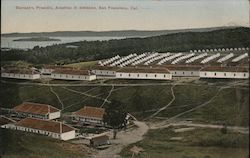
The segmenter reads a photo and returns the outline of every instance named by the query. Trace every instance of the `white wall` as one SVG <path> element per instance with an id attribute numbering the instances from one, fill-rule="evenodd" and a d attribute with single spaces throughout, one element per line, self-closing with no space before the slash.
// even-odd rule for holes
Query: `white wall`
<path id="1" fill-rule="evenodd" d="M 116 71 L 106 70 L 92 70 L 92 71 L 95 75 L 108 76 L 115 76 L 116 75 Z"/>
<path id="2" fill-rule="evenodd" d="M 57 139 L 66 140 L 74 139 L 75 137 L 75 130 L 74 130 L 60 134 L 59 133 L 55 133 L 47 131 L 36 129 L 28 128 L 20 126 L 16 126 L 13 124 L 5 124 L 7 125 L 2 125 L 1 128 L 4 128 L 17 130 L 33 133 L 44 135 Z"/>
<path id="3" fill-rule="evenodd" d="M 174 78 L 175 76 L 179 77 L 199 77 L 199 71 L 186 71 L 174 70 L 170 70 L 170 72 Z"/>
<path id="4" fill-rule="evenodd" d="M 61 134 L 61 140 L 67 140 L 74 139 L 76 134 L 75 135 L 75 130 L 71 130 L 73 131 L 66 132 Z"/>
<path id="5" fill-rule="evenodd" d="M 172 74 L 165 73 L 167 74 L 159 73 L 129 73 L 121 72 L 117 72 L 116 74 L 116 78 L 125 79 L 147 79 L 162 80 L 171 80 L 172 78 Z"/>
<path id="6" fill-rule="evenodd" d="M 216 72 L 206 71 L 201 71 L 200 74 L 200 78 L 228 78 L 243 79 L 248 79 L 249 77 L 249 72 L 218 72 L 214 71 Z"/>
<path id="7" fill-rule="evenodd" d="M 52 119 L 60 118 L 61 112 L 62 111 L 58 111 L 58 112 L 51 113 L 50 112 L 49 117 L 50 121 Z"/>
<path id="8" fill-rule="evenodd" d="M 87 80 L 89 81 L 94 80 L 96 79 L 96 75 L 79 75 L 63 74 L 53 74 L 52 72 L 51 77 L 51 78 L 55 79 L 70 80 Z"/>
<path id="9" fill-rule="evenodd" d="M 103 125 L 104 124 L 102 119 L 98 118 L 83 117 L 75 116 L 74 115 L 74 119 L 81 122 L 93 124 Z"/>
<path id="10" fill-rule="evenodd" d="M 42 74 L 50 74 L 55 70 L 53 69 L 47 69 L 43 68 L 40 70 Z"/>
<path id="11" fill-rule="evenodd" d="M 24 79 L 31 79 L 31 80 L 35 79 L 39 79 L 40 78 L 40 74 L 21 74 L 7 73 L 1 73 L 1 77 L 8 78 Z"/>

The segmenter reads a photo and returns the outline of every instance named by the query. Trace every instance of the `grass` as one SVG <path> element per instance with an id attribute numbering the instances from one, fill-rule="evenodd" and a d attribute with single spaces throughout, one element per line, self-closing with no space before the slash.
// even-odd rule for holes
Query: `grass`
<path id="1" fill-rule="evenodd" d="M 239 86 L 226 89 L 219 92 L 217 96 L 208 104 L 204 107 L 181 116 L 181 118 L 190 118 L 199 122 L 218 123 L 226 123 L 229 125 L 248 126 L 249 116 L 249 101 L 248 97 L 249 91 L 248 89 L 243 89 Z M 120 100 L 125 106 L 126 104 L 127 111 L 134 115 L 141 120 L 149 116 L 155 112 L 160 108 L 168 104 L 172 100 L 171 85 L 148 85 L 146 86 L 123 86 L 115 87 L 108 100 Z M 215 96 L 219 89 L 219 86 L 223 86 L 222 81 L 214 82 L 210 80 L 208 81 L 200 81 L 200 83 L 189 83 L 189 85 L 177 85 L 174 87 L 175 101 L 167 108 L 159 113 L 157 117 L 167 118 L 188 110 L 205 103 Z M 80 86 L 62 87 L 51 87 L 57 93 L 64 105 L 64 109 L 63 112 L 72 112 L 78 110 L 86 105 L 91 106 L 101 106 L 112 88 L 112 86 Z M 1 100 L 0 103 L 1 107 L 11 108 L 24 101 L 29 101 L 50 104 L 60 109 L 63 107 L 55 95 L 51 91 L 49 86 L 43 86 L 35 85 L 31 86 L 10 84 L 6 83 L 1 83 L 2 89 L 1 94 L 5 99 Z M 107 80 L 106 83 L 139 83 L 139 81 L 119 80 Z M 142 83 L 157 83 L 160 81 L 151 81 L 143 80 Z M 74 83 L 76 82 L 61 81 L 53 80 L 57 83 Z M 235 81 L 226 81 L 223 85 L 231 83 Z M 104 104 L 104 108 L 108 108 L 108 104 Z M 166 81 L 166 83 L 171 83 L 170 81 Z"/>
<path id="2" fill-rule="evenodd" d="M 236 133 L 221 134 L 220 130 L 210 129 L 203 129 L 199 128 L 192 131 L 189 131 L 178 133 L 173 132 L 174 127 L 170 127 L 168 128 L 151 130 L 147 133 L 142 141 L 130 145 L 122 150 L 121 154 L 123 158 L 131 157 L 132 153 L 128 150 L 135 145 L 139 147 L 143 148 L 144 151 L 139 155 L 134 157 L 143 158 L 155 158 L 153 157 L 162 158 L 223 158 L 225 157 L 230 158 L 247 158 L 248 156 L 249 137 L 250 136 Z M 171 140 L 172 137 L 182 137 L 182 140 Z"/>
<path id="3" fill-rule="evenodd" d="M 60 158 L 78 158 L 87 157 L 88 152 L 88 148 L 82 145 L 78 145 L 67 142 L 62 141 L 39 135 L 32 134 L 30 133 L 26 133 L 18 131 L 14 131 L 5 129 L 1 129 L 1 133 L 2 139 L 0 151 L 2 152 L 1 154 L 3 158 L 43 158 L 47 157 Z"/>
<path id="4" fill-rule="evenodd" d="M 182 116 L 184 118 L 193 118 L 197 120 L 197 121 L 204 122 L 209 121 L 216 124 L 217 123 L 225 123 L 229 125 L 248 126 L 249 124 L 249 96 L 249 90 L 245 89 L 239 89 L 235 88 L 233 89 L 225 89 L 220 92 L 214 99 L 212 102 L 211 102 L 206 106 L 197 110 Z"/>

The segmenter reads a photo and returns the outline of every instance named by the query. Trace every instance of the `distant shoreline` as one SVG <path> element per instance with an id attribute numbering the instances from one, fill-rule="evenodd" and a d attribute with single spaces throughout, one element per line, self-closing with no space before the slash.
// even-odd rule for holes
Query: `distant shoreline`
<path id="1" fill-rule="evenodd" d="M 39 42 L 48 41 L 60 41 L 62 40 L 58 39 L 47 37 L 32 37 L 30 38 L 26 38 L 16 39 L 12 41 L 18 41 L 16 42 L 21 41 L 19 42 L 24 41 L 35 41 Z"/>

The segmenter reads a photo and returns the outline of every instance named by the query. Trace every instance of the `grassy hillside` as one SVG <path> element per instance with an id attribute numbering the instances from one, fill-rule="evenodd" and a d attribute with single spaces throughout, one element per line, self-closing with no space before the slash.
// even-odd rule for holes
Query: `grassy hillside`
<path id="1" fill-rule="evenodd" d="M 109 86 L 66 86 L 55 87 L 32 85 L 18 85 L 6 83 L 1 83 L 2 90 L 0 95 L 6 98 L 0 101 L 1 106 L 11 108 L 24 101 L 29 101 L 33 102 L 46 103 L 50 104 L 60 109 L 64 108 L 63 112 L 72 112 L 77 110 L 86 105 L 95 106 L 101 106 L 106 98 L 112 90 L 108 100 L 120 100 L 125 106 L 126 104 L 127 111 L 134 115 L 139 119 L 144 119 L 151 115 L 169 103 L 173 97 L 171 93 L 171 85 L 124 86 L 115 86 L 113 90 L 111 85 Z M 243 87 L 238 86 L 224 89 L 217 93 L 221 86 L 222 86 L 220 82 L 212 85 L 207 81 L 203 81 L 198 83 L 186 83 L 186 85 L 177 85 L 173 88 L 175 96 L 174 102 L 167 108 L 159 113 L 156 117 L 168 118 L 203 104 L 210 100 L 212 101 L 205 106 L 194 111 L 181 116 L 183 118 L 191 118 L 199 122 L 222 123 L 228 123 L 229 125 L 248 126 L 249 114 L 249 98 L 248 100 L 249 90 Z M 140 81 L 119 80 L 112 80 L 105 83 L 136 83 Z M 82 83 L 78 81 L 74 82 L 58 81 L 54 80 L 53 83 Z M 63 104 L 60 103 L 55 95 L 51 90 L 53 90 L 60 98 Z M 157 81 L 151 82 L 144 80 L 139 83 L 160 83 Z M 224 85 L 231 84 L 235 81 L 225 81 Z M 108 104 L 104 104 L 104 108 L 108 108 Z M 166 81 L 165 83 L 170 83 L 175 81 Z M 6 80 L 10 82 L 14 80 Z"/>
<path id="2" fill-rule="evenodd" d="M 210 129 L 197 129 L 190 131 L 174 133 L 174 127 L 170 127 L 170 128 L 151 130 L 146 134 L 144 139 L 138 143 L 132 144 L 124 149 L 121 153 L 122 157 L 127 158 L 131 158 L 132 154 L 129 149 L 136 145 L 144 150 L 139 155 L 134 157 L 141 158 L 147 157 L 150 158 L 158 157 L 156 158 L 226 158 L 247 158 L 249 153 L 248 149 L 249 143 L 249 136 L 246 134 L 241 134 L 233 133 L 221 134 L 220 130 Z M 181 138 L 181 140 L 172 140 L 173 137 Z"/>
<path id="3" fill-rule="evenodd" d="M 75 49 L 67 48 L 66 47 L 67 44 L 63 44 L 50 46 L 43 48 L 36 47 L 32 50 L 28 51 L 18 51 L 2 52 L 2 61 L 15 61 L 20 60 L 28 62 L 35 64 L 43 64 L 47 63 L 65 64 L 84 61 L 89 61 L 102 59 L 112 57 L 116 55 L 127 55 L 131 53 L 141 53 L 150 51 L 167 52 L 188 51 L 192 49 L 228 48 L 235 47 L 250 47 L 250 28 L 235 28 L 233 29 L 226 29 L 216 30 L 208 32 L 192 32 L 176 33 L 165 35 L 143 38 L 131 38 L 118 40 L 100 41 L 85 41 L 70 43 L 79 47 Z"/>
<path id="4" fill-rule="evenodd" d="M 82 145 L 78 145 L 53 139 L 45 136 L 37 135 L 23 132 L 4 129 L 0 129 L 2 139 L 0 145 L 0 150 L 1 154 L 0 155 L 4 158 L 43 158 L 47 157 L 60 158 L 82 158 L 87 157 L 87 155 L 90 150 L 86 147 Z"/>

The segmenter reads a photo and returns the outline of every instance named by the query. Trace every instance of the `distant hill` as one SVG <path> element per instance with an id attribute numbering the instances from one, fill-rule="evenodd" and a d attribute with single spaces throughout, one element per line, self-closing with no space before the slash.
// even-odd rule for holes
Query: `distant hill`
<path id="1" fill-rule="evenodd" d="M 155 31 L 145 30 L 141 31 L 137 30 L 131 30 L 111 31 L 100 31 L 102 32 L 94 31 L 66 31 L 48 32 L 28 33 L 13 33 L 3 34 L 0 36 L 5 37 L 40 37 L 38 36 L 55 37 L 59 36 L 68 37 L 72 37 L 81 36 L 92 37 L 96 36 L 100 37 L 104 36 L 121 37 L 145 37 L 154 36 L 165 35 L 174 33 L 189 32 L 204 32 L 222 29 L 234 28 L 236 27 L 214 27 L 210 28 L 198 28 L 190 29 L 170 30 L 159 30 Z"/>

